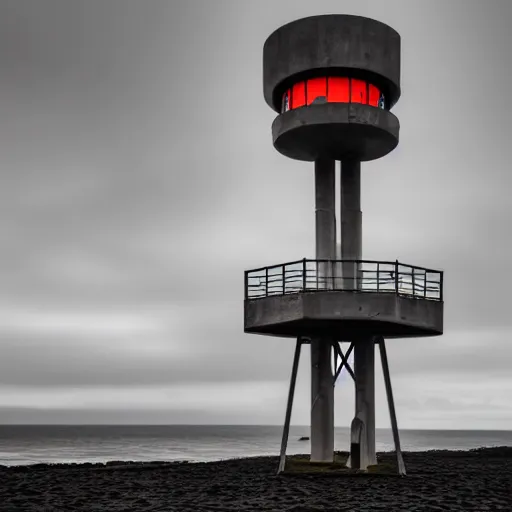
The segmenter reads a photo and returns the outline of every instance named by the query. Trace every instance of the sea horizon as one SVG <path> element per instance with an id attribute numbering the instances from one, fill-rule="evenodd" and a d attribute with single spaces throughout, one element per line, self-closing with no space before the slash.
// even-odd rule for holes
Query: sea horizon
<path id="1" fill-rule="evenodd" d="M 277 424 L 222 423 L 0 423 L 0 427 L 28 426 L 39 427 L 73 427 L 77 426 L 90 427 L 132 427 L 130 426 L 139 427 L 211 427 L 262 427 L 283 428 L 283 425 Z M 399 431 L 436 431 L 443 432 L 447 431 L 480 432 L 512 432 L 512 429 L 472 428 L 403 428 L 399 427 Z M 293 424 L 289 427 L 302 428 L 310 428 L 310 425 L 304 424 Z M 350 428 L 350 425 L 335 425 L 334 428 Z M 376 427 L 376 430 L 391 430 L 391 427 Z"/>
<path id="2" fill-rule="evenodd" d="M 135 424 L 97 424 L 0 424 L 0 465 L 9 466 L 41 464 L 123 461 L 138 462 L 167 462 L 176 461 L 205 462 L 236 458 L 278 455 L 280 447 L 283 426 L 271 425 Z M 399 429 L 402 451 L 463 450 L 497 446 L 512 446 L 512 430 L 431 429 Z M 299 438 L 310 436 L 310 426 L 291 425 L 287 454 L 309 453 L 310 443 Z M 376 428 L 376 447 L 378 452 L 394 451 L 392 432 L 390 428 Z M 348 426 L 336 426 L 334 436 L 334 450 L 348 452 L 350 444 L 350 430 Z"/>

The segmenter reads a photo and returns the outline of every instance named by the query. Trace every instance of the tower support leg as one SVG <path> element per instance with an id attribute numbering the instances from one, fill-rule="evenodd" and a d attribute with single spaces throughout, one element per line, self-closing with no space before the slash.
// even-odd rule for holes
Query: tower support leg
<path id="1" fill-rule="evenodd" d="M 374 340 L 370 338 L 354 340 L 355 407 L 355 416 L 351 425 L 351 467 L 361 469 L 376 463 L 375 442 L 375 384 L 374 371 L 375 367 L 374 358 L 375 353 Z M 361 165 L 359 161 L 348 158 L 341 161 L 340 192 L 341 256 L 344 261 L 342 271 L 344 289 L 356 292 L 363 287 L 360 270 L 360 261 L 362 257 L 362 224 L 361 201 Z"/>
<path id="2" fill-rule="evenodd" d="M 331 365 L 331 353 L 332 341 L 328 339 L 323 338 L 311 341 L 311 371 L 312 377 L 311 388 L 312 396 L 311 419 L 311 462 L 332 462 L 334 457 L 334 396 L 333 375 Z"/>
<path id="3" fill-rule="evenodd" d="M 333 377 L 331 361 L 333 340 L 326 337 L 312 338 L 311 343 L 311 461 L 320 462 L 332 462 L 334 455 L 334 398 Z M 335 260 L 336 254 L 336 225 L 335 202 L 335 160 L 316 160 L 315 165 L 315 214 L 316 236 L 316 260 Z M 333 281 L 333 264 L 320 262 L 317 271 L 320 287 L 324 289 L 332 289 Z"/>
<path id="4" fill-rule="evenodd" d="M 291 376 L 286 410 L 285 421 L 283 430 L 279 465 L 278 470 L 278 474 L 285 470 L 286 449 L 289 435 L 289 431 L 294 395 L 295 388 L 298 369 L 301 349 L 302 340 L 299 336 L 297 339 L 293 363 Z"/>
<path id="5" fill-rule="evenodd" d="M 355 416 L 351 425 L 351 467 L 355 469 L 365 469 L 370 465 L 376 464 L 375 434 L 375 366 L 374 362 L 375 346 L 373 338 L 367 338 L 355 342 L 354 355 L 355 395 Z"/>
<path id="6" fill-rule="evenodd" d="M 360 162 L 356 160 L 346 159 L 341 162 L 340 189 L 340 205 L 341 259 L 346 261 L 342 264 L 343 289 L 348 290 L 358 290 L 361 286 L 361 282 L 359 272 L 360 266 L 357 262 L 362 259 L 362 223 L 361 200 L 361 166 Z"/>
<path id="7" fill-rule="evenodd" d="M 384 378 L 388 404 L 392 429 L 396 455 L 397 459 L 398 473 L 404 477 L 406 474 L 406 470 L 401 450 L 396 414 L 392 389 L 389 368 L 384 338 L 380 337 L 378 341 L 380 352 Z"/>

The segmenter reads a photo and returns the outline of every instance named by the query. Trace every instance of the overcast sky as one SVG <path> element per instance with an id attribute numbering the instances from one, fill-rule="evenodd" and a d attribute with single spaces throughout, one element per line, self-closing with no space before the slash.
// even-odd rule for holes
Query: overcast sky
<path id="1" fill-rule="evenodd" d="M 0 423 L 67 423 L 78 422 L 283 424 L 294 341 L 243 334 L 243 270 L 314 256 L 314 166 L 285 158 L 272 148 L 271 125 L 275 115 L 262 98 L 262 47 L 269 34 L 284 23 L 312 14 L 345 13 L 373 17 L 390 25 L 402 35 L 402 97 L 393 110 L 401 122 L 400 145 L 390 156 L 362 166 L 363 257 L 400 261 L 445 270 L 445 335 L 436 339 L 389 340 L 388 351 L 400 428 L 512 429 L 512 328 L 511 299 L 512 217 L 510 151 L 512 138 L 511 1 L 317 1 L 0 0 Z M 309 425 L 309 352 L 302 360 L 292 423 Z M 336 390 L 336 424 L 349 426 L 354 410 L 353 385 L 345 376 Z M 377 427 L 389 426 L 380 362 L 377 366 Z"/>

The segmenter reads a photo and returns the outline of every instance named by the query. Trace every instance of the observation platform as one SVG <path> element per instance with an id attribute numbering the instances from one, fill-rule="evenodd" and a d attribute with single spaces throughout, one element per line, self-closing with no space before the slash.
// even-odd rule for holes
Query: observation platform
<path id="1" fill-rule="evenodd" d="M 425 337 L 443 335 L 443 272 L 396 262 L 362 260 L 303 260 L 245 271 L 244 332 L 281 337 L 333 337 L 340 341 L 351 341 L 376 336 L 388 338 Z"/>

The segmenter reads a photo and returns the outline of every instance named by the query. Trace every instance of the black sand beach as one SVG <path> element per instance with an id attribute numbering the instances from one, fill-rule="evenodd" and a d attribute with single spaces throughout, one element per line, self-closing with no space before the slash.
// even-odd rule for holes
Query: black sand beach
<path id="1" fill-rule="evenodd" d="M 405 452 L 404 457 L 408 472 L 408 477 L 363 475 L 355 476 L 293 475 L 276 476 L 277 456 L 203 463 L 122 463 L 11 467 L 0 467 L 0 511 L 138 511 L 292 511 L 296 512 L 317 511 L 332 512 L 345 511 L 364 512 L 375 511 L 406 512 L 463 511 L 512 511 L 512 447 L 457 451 Z M 378 454 L 379 462 L 386 464 L 394 461 L 393 453 Z"/>

